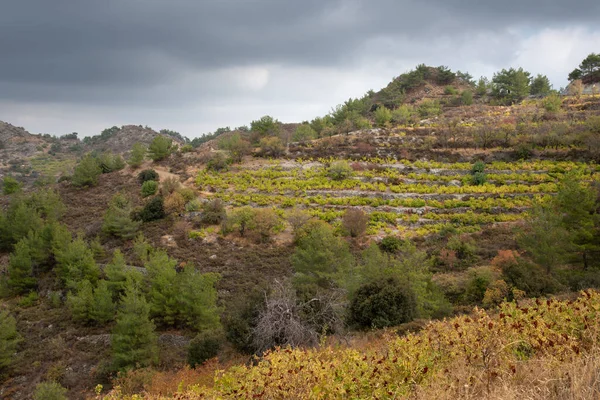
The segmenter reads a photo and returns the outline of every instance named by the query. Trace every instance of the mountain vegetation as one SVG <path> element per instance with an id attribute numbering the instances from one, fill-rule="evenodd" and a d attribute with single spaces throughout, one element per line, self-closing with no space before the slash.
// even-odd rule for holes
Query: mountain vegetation
<path id="1" fill-rule="evenodd" d="M 80 141 L 75 133 L 60 138 L 38 135 L 1 123 L 0 132 L 11 155 L 3 170 L 0 222 L 0 398 L 35 398 L 274 398 L 597 398 L 598 314 L 600 298 L 600 96 L 585 90 L 595 78 L 595 54 L 589 55 L 569 77 L 574 83 L 565 91 L 555 91 L 546 76 L 512 67 L 476 80 L 466 72 L 422 65 L 393 79 L 385 88 L 348 100 L 313 120 L 289 125 L 268 114 L 235 129 L 223 128 L 192 141 L 171 130 L 136 126 L 113 127 Z"/>

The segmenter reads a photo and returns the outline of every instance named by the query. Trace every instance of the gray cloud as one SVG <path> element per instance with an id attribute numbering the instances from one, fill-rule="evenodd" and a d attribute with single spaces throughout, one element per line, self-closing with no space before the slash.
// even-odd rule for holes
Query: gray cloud
<path id="1" fill-rule="evenodd" d="M 199 108 L 219 104 L 239 104 L 241 116 L 257 109 L 246 106 L 251 101 L 281 110 L 282 101 L 291 104 L 285 114 L 293 117 L 294 98 L 309 99 L 303 86 L 327 89 L 331 92 L 346 92 L 340 89 L 353 79 L 344 73 L 358 73 L 365 84 L 384 84 L 392 77 L 421 62 L 487 72 L 495 67 L 505 67 L 507 61 L 519 60 L 518 45 L 543 30 L 575 28 L 597 32 L 597 17 L 600 13 L 600 2 L 594 0 L 560 1 L 509 0 L 505 2 L 473 0 L 396 1 L 392 0 L 201 0 L 117 0 L 95 1 L 65 0 L 6 0 L 0 13 L 0 99 L 3 104 L 12 104 L 11 114 L 18 113 L 16 105 L 70 104 L 88 108 L 101 107 L 103 116 L 111 106 L 123 113 L 123 107 L 137 109 L 130 114 L 138 117 L 153 113 L 152 109 L 189 111 L 187 119 L 192 119 Z M 301 81 L 333 72 L 332 80 L 315 85 Z M 369 70 L 390 75 L 366 79 Z M 0 108 L 0 118 L 11 120 L 11 116 Z M 329 97 L 312 92 L 318 102 Z M 303 70 L 306 76 L 289 72 Z M 284 78 L 294 74 L 294 80 Z"/>

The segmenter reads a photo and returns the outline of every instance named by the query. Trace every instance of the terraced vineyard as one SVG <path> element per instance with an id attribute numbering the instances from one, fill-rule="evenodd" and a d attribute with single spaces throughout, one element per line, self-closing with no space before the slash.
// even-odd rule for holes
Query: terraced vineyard
<path id="1" fill-rule="evenodd" d="M 296 207 L 305 209 L 318 218 L 335 224 L 348 207 L 359 207 L 370 215 L 369 235 L 400 233 L 407 237 L 430 234 L 452 226 L 461 232 L 473 232 L 488 224 L 509 223 L 522 220 L 534 202 L 547 200 L 557 190 L 557 184 L 567 173 L 583 176 L 590 180 L 600 173 L 600 167 L 594 164 L 552 161 L 495 162 L 486 166 L 487 181 L 481 185 L 472 184 L 471 163 L 416 162 L 366 158 L 351 164 L 353 171 L 351 176 L 341 180 L 334 180 L 327 176 L 327 167 L 336 161 L 331 159 L 284 161 L 271 161 L 269 165 L 243 168 L 237 166 L 226 172 L 201 171 L 195 181 L 201 190 L 212 193 L 230 206 L 275 207 L 282 215 L 286 208 Z"/>

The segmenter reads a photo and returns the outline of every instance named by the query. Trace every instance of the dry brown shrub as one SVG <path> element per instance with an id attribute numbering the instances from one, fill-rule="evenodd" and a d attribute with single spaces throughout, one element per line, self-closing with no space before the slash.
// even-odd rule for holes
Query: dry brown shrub
<path id="1" fill-rule="evenodd" d="M 369 220 L 369 216 L 363 211 L 359 209 L 355 208 L 349 208 L 347 210 L 342 218 L 342 226 L 348 233 L 352 237 L 359 237 L 363 235 L 366 231 Z"/>
<path id="2" fill-rule="evenodd" d="M 165 211 L 167 214 L 176 213 L 182 212 L 184 210 L 186 202 L 184 197 L 180 193 L 176 192 L 171 194 L 165 199 L 164 204 Z"/>

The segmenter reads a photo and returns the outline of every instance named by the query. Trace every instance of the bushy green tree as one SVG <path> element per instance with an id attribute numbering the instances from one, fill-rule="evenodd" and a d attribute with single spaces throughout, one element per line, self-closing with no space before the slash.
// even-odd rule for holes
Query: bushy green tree
<path id="1" fill-rule="evenodd" d="M 392 113 L 388 108 L 384 106 L 379 106 L 376 110 L 374 115 L 376 124 L 379 127 L 386 127 L 388 126 L 392 119 Z"/>
<path id="2" fill-rule="evenodd" d="M 472 105 L 473 103 L 473 95 L 472 91 L 468 90 L 466 90 L 461 93 L 461 103 L 464 105 Z"/>
<path id="3" fill-rule="evenodd" d="M 191 265 L 187 265 L 184 269 L 183 273 L 178 278 L 177 302 L 180 316 L 178 318 L 188 326 L 199 331 L 214 329 L 220 327 L 219 310 L 217 306 L 217 291 L 215 285 L 221 277 L 215 273 L 200 273 Z"/>
<path id="4" fill-rule="evenodd" d="M 18 294 L 25 293 L 33 289 L 37 286 L 37 282 L 33 275 L 33 263 L 30 252 L 30 248 L 25 240 L 21 240 L 17 244 L 9 259 L 8 274 L 9 274 L 7 283 L 13 292 Z"/>
<path id="5" fill-rule="evenodd" d="M 370 282 L 363 285 L 359 288 L 352 300 L 349 307 L 349 321 L 351 324 L 361 328 L 371 328 L 380 329 L 386 327 L 400 325 L 398 324 L 409 322 L 415 318 L 417 314 L 416 296 L 410 287 L 405 283 L 400 282 L 395 278 L 391 277 L 386 279 Z"/>
<path id="6" fill-rule="evenodd" d="M 285 147 L 282 141 L 279 137 L 271 136 L 273 137 L 265 137 L 260 139 L 259 144 L 261 151 L 262 156 L 279 157 L 285 152 Z"/>
<path id="7" fill-rule="evenodd" d="M 113 254 L 113 257 L 110 263 L 105 267 L 104 271 L 108 288 L 112 294 L 113 300 L 118 300 L 125 290 L 128 279 L 134 282 L 142 282 L 142 274 L 138 271 L 132 268 L 127 267 L 124 256 L 120 249 L 116 249 Z"/>
<path id="8" fill-rule="evenodd" d="M 150 318 L 150 307 L 135 285 L 131 282 L 127 287 L 117 314 L 116 323 L 112 333 L 112 348 L 113 368 L 116 370 L 125 370 L 130 368 L 150 366 L 156 359 L 157 355 L 157 337 L 155 333 L 155 327 Z"/>
<path id="9" fill-rule="evenodd" d="M 293 136 L 293 140 L 297 142 L 302 142 L 314 139 L 316 139 L 318 135 L 316 131 L 312 128 L 310 124 L 304 123 L 299 126 L 296 129 Z"/>
<path id="10" fill-rule="evenodd" d="M 34 231 L 43 225 L 43 221 L 38 212 L 35 208 L 29 205 L 21 199 L 14 199 L 10 204 L 6 212 L 0 212 L 0 249 L 5 250 L 11 250 L 13 245 L 28 235 L 30 231 Z"/>
<path id="11" fill-rule="evenodd" d="M 18 346 L 22 339 L 16 328 L 16 320 L 6 311 L 0 311 L 0 370 L 4 369 L 9 366 L 14 359 L 14 353 L 16 353 Z"/>
<path id="12" fill-rule="evenodd" d="M 79 162 L 75 168 L 72 178 L 71 182 L 76 186 L 93 186 L 97 185 L 98 181 L 98 177 L 101 175 L 102 171 L 95 157 L 90 154 L 86 154 Z"/>
<path id="13" fill-rule="evenodd" d="M 545 96 L 549 95 L 552 91 L 552 86 L 547 76 L 539 74 L 531 80 L 530 95 Z"/>
<path id="14" fill-rule="evenodd" d="M 164 200 L 160 195 L 151 199 L 144 207 L 139 213 L 139 217 L 143 222 L 148 222 L 164 218 L 166 214 L 164 207 Z"/>
<path id="15" fill-rule="evenodd" d="M 35 389 L 33 396 L 33 400 L 67 400 L 67 389 L 60 385 L 60 383 L 53 381 L 46 381 L 38 384 Z"/>
<path id="16" fill-rule="evenodd" d="M 161 250 L 155 250 L 150 255 L 149 260 L 145 264 L 147 271 L 147 279 L 149 280 L 150 288 L 148 295 L 151 315 L 163 325 L 171 326 L 175 324 L 179 313 L 177 301 L 178 290 L 177 283 L 178 278 L 176 269 L 177 261 L 167 255 L 167 253 Z"/>
<path id="17" fill-rule="evenodd" d="M 155 181 L 147 181 L 142 184 L 141 193 L 143 198 L 144 197 L 148 197 L 153 195 L 157 193 L 158 187 L 158 183 Z"/>
<path id="18" fill-rule="evenodd" d="M 103 173 L 109 173 L 115 171 L 122 170 L 125 166 L 125 162 L 119 154 L 115 154 L 108 152 L 104 152 L 96 157 L 98 165 Z"/>
<path id="19" fill-rule="evenodd" d="M 19 192 L 21 189 L 22 185 L 14 178 L 10 176 L 6 176 L 3 180 L 3 184 L 2 186 L 4 195 L 8 195 Z"/>
<path id="20" fill-rule="evenodd" d="M 523 231 L 519 233 L 517 237 L 519 245 L 529 253 L 534 261 L 545 269 L 546 273 L 551 273 L 556 267 L 564 262 L 569 252 L 572 233 L 566 230 L 561 224 L 561 219 L 559 215 L 549 207 L 538 204 L 530 211 L 526 226 Z"/>
<path id="21" fill-rule="evenodd" d="M 188 351 L 187 362 L 190 367 L 194 368 L 198 365 L 200 365 L 206 361 L 217 356 L 223 344 L 223 333 L 219 330 L 208 330 L 198 334 L 190 343 Z"/>
<path id="22" fill-rule="evenodd" d="M 598 195 L 596 191 L 581 180 L 573 173 L 568 173 L 560 182 L 556 196 L 553 200 L 553 206 L 555 207 L 557 215 L 561 216 L 561 225 L 566 231 L 571 233 L 572 243 L 577 252 L 580 254 L 585 268 L 588 268 L 590 253 L 599 249 L 595 238 L 597 234 L 600 217 L 598 213 Z"/>
<path id="23" fill-rule="evenodd" d="M 264 116 L 259 119 L 251 122 L 250 130 L 257 133 L 261 136 L 271 136 L 275 135 L 279 133 L 281 123 L 277 120 L 270 116 Z"/>
<path id="24" fill-rule="evenodd" d="M 431 280 L 432 276 L 430 270 L 432 262 L 425 252 L 418 250 L 412 242 L 404 241 L 394 255 L 382 252 L 377 245 L 373 244 L 362 253 L 359 263 L 352 273 L 347 275 L 344 281 L 344 286 L 347 290 L 351 299 L 354 298 L 357 288 L 368 283 L 384 281 L 391 278 L 399 282 L 407 284 L 410 289 L 415 295 L 416 315 L 421 318 L 441 317 L 448 314 L 451 310 L 451 306 L 440 290 Z"/>
<path id="25" fill-rule="evenodd" d="M 568 77 L 569 81 L 582 80 L 586 83 L 600 82 L 600 54 L 591 53 L 580 63 L 579 67 L 574 70 L 570 73 Z"/>
<path id="26" fill-rule="evenodd" d="M 148 272 L 147 278 L 150 286 L 148 297 L 151 315 L 162 324 L 168 326 L 179 324 L 184 324 L 197 330 L 219 327 L 219 311 L 216 305 L 217 295 L 215 285 L 219 278 L 218 274 L 207 273 L 202 275 L 191 265 L 185 267 L 182 273 L 178 274 L 176 269 L 177 260 L 170 258 L 164 251 L 154 250 L 150 256 L 149 260 L 145 265 Z"/>
<path id="27" fill-rule="evenodd" d="M 147 152 L 147 148 L 141 143 L 135 143 L 132 147 L 129 158 L 126 162 L 133 168 L 138 168 L 143 162 L 145 158 Z"/>
<path id="28" fill-rule="evenodd" d="M 91 322 L 92 319 L 90 315 L 94 298 L 93 293 L 93 286 L 89 280 L 82 280 L 73 285 L 75 290 L 70 291 L 67 296 L 67 304 L 75 321 L 86 323 Z"/>
<path id="29" fill-rule="evenodd" d="M 415 114 L 415 111 L 413 106 L 407 104 L 403 104 L 399 106 L 399 107 L 392 111 L 392 122 L 400 124 L 406 124 L 410 122 Z"/>
<path id="30" fill-rule="evenodd" d="M 501 101 L 507 104 L 513 104 L 522 100 L 530 94 L 530 90 L 531 74 L 521 68 L 517 69 L 511 68 L 507 70 L 504 69 L 494 74 L 492 81 L 492 94 Z"/>
<path id="31" fill-rule="evenodd" d="M 228 151 L 233 162 L 241 162 L 243 157 L 249 153 L 251 148 L 250 143 L 242 137 L 238 132 L 234 134 L 226 137 L 221 137 L 218 142 L 218 145 L 220 149 Z"/>
<path id="32" fill-rule="evenodd" d="M 475 91 L 478 96 L 485 96 L 490 88 L 490 84 L 487 78 L 486 77 L 482 77 L 478 80 Z"/>
<path id="33" fill-rule="evenodd" d="M 107 234 L 126 239 L 129 239 L 134 237 L 140 225 L 140 221 L 134 221 L 131 217 L 132 209 L 130 201 L 124 195 L 117 193 L 110 201 L 109 207 L 104 216 L 102 228 L 102 231 Z"/>
<path id="34" fill-rule="evenodd" d="M 159 176 L 157 172 L 155 170 L 151 169 L 147 169 L 140 172 L 137 177 L 140 184 L 142 184 L 148 181 L 154 181 L 158 182 L 159 180 Z"/>
<path id="35" fill-rule="evenodd" d="M 66 208 L 59 194 L 55 190 L 49 189 L 42 189 L 32 193 L 24 200 L 27 205 L 37 211 L 41 217 L 49 221 L 56 221 L 64 215 Z"/>
<path id="36" fill-rule="evenodd" d="M 327 170 L 327 174 L 331 179 L 336 180 L 343 180 L 348 178 L 352 175 L 353 171 L 351 167 L 348 162 L 344 160 L 333 162 Z"/>
<path id="37" fill-rule="evenodd" d="M 95 262 L 92 251 L 84 240 L 82 236 L 78 236 L 75 240 L 69 241 L 65 241 L 66 237 L 61 233 L 57 236 L 53 237 L 53 251 L 56 261 L 55 272 L 62 282 L 69 287 L 72 287 L 82 280 L 88 280 L 93 284 L 97 281 L 100 274 L 100 270 Z"/>
<path id="38" fill-rule="evenodd" d="M 108 286 L 108 282 L 104 280 L 100 280 L 93 292 L 93 299 L 90 312 L 90 317 L 93 322 L 100 324 L 105 324 L 108 322 L 113 320 L 115 316 L 115 305 L 112 298 L 112 294 Z"/>
<path id="39" fill-rule="evenodd" d="M 232 211 L 231 215 L 227 216 L 227 224 L 229 229 L 234 229 L 238 231 L 242 237 L 247 231 L 253 229 L 255 225 L 255 210 L 248 206 L 243 206 L 245 207 L 238 208 Z"/>
<path id="40" fill-rule="evenodd" d="M 294 268 L 296 281 L 297 284 L 309 283 L 313 283 L 323 287 L 329 287 L 350 271 L 353 264 L 353 258 L 349 250 L 348 244 L 342 239 L 335 235 L 333 229 L 330 225 L 323 222 L 313 224 L 307 232 L 299 239 L 298 244 L 292 258 L 292 264 Z"/>
<path id="41" fill-rule="evenodd" d="M 173 140 L 161 135 L 154 138 L 149 146 L 148 151 L 148 155 L 154 162 L 162 160 L 166 158 L 170 155 L 173 150 Z"/>

